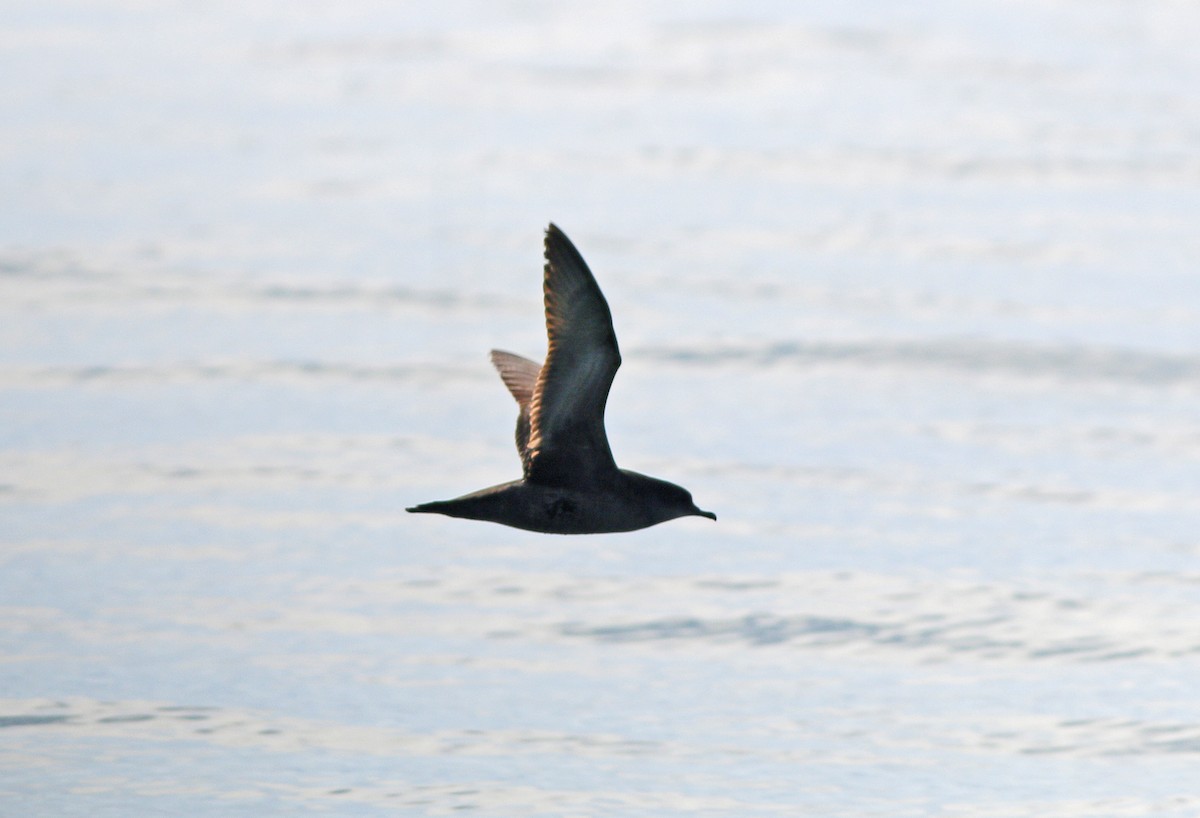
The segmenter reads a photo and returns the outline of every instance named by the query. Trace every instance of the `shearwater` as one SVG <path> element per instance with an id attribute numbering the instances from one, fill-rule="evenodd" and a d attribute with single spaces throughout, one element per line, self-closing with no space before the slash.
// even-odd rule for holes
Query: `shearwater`
<path id="1" fill-rule="evenodd" d="M 552 223 L 545 233 L 543 286 L 548 349 L 543 365 L 512 353 L 493 349 L 491 359 L 519 407 L 515 438 L 523 466 L 523 478 L 449 500 L 424 503 L 406 510 L 487 521 L 539 532 L 563 534 L 580 534 L 633 531 L 680 517 L 701 516 L 716 520 L 716 514 L 698 508 L 686 488 L 616 466 L 604 427 L 604 412 L 610 387 L 621 360 L 608 304 L 587 264 L 566 235 Z"/>

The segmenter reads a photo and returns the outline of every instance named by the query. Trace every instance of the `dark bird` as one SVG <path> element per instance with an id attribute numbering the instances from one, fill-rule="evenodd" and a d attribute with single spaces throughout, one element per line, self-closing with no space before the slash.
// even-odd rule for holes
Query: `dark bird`
<path id="1" fill-rule="evenodd" d="M 608 304 L 586 263 L 566 235 L 551 223 L 545 234 L 544 296 L 548 349 L 543 365 L 511 353 L 493 349 L 490 358 L 519 407 L 515 438 L 523 466 L 523 478 L 449 500 L 424 503 L 406 510 L 494 522 L 532 531 L 562 534 L 581 534 L 632 531 L 684 516 L 703 516 L 715 520 L 716 514 L 698 509 L 686 488 L 616 466 L 605 432 L 604 413 L 609 390 L 621 360 Z"/>

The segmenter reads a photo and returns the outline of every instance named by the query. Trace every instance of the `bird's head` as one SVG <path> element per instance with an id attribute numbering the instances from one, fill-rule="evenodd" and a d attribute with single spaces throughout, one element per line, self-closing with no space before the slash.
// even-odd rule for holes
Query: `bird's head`
<path id="1" fill-rule="evenodd" d="M 666 481 L 634 473 L 626 472 L 631 476 L 636 475 L 635 483 L 640 494 L 642 502 L 653 521 L 652 524 L 686 516 L 701 516 L 716 521 L 716 513 L 700 509 L 695 503 L 690 492 L 682 487 Z"/>

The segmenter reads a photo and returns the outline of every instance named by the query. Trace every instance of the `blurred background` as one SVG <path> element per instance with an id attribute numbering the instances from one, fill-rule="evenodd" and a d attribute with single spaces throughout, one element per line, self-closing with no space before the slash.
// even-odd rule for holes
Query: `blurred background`
<path id="1" fill-rule="evenodd" d="M 1200 749 L 1200 66 L 1197 4 L 1179 1 L 673 3 L 87 2 L 0 3 L 0 795 L 13 815 L 823 816 L 1196 816 Z M 486 359 L 491 347 L 542 356 L 541 233 L 552 219 L 576 241 L 608 296 L 625 360 L 608 405 L 608 431 L 618 464 L 684 484 L 721 521 L 683 520 L 628 535 L 561 538 L 402 511 L 520 476 L 511 434 L 516 409 Z"/>

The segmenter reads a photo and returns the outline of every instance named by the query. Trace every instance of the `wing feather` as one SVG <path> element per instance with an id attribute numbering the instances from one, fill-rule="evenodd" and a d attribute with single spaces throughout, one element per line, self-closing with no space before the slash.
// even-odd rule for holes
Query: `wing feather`
<path id="1" fill-rule="evenodd" d="M 525 450 L 525 477 L 529 480 L 546 484 L 586 488 L 615 477 L 617 470 L 604 428 L 604 412 L 610 387 L 621 360 L 608 304 L 585 261 L 564 233 L 552 223 L 546 231 L 543 291 L 549 348 L 530 400 L 530 433 Z"/>
<path id="2" fill-rule="evenodd" d="M 541 366 L 534 361 L 512 353 L 500 350 L 491 350 L 490 358 L 506 386 L 518 404 L 519 410 L 516 426 L 515 439 L 518 452 L 524 465 L 531 430 L 530 406 Z"/>

